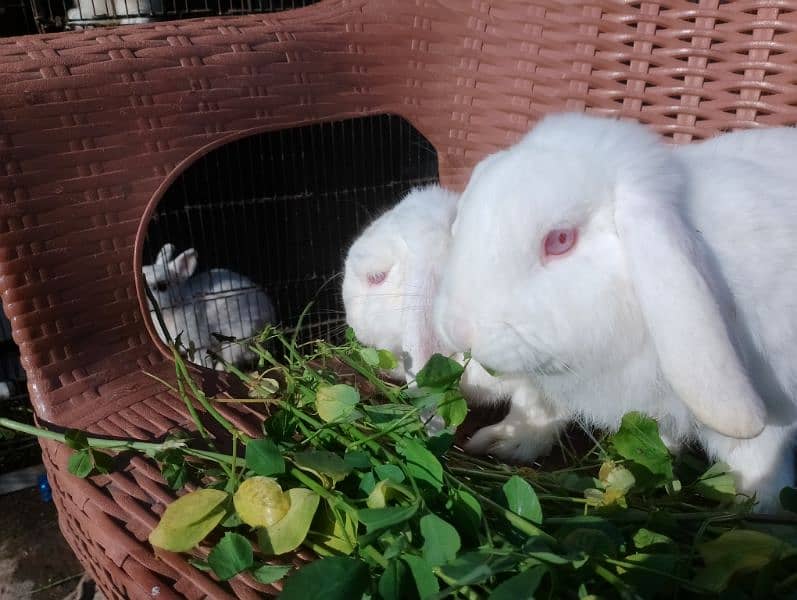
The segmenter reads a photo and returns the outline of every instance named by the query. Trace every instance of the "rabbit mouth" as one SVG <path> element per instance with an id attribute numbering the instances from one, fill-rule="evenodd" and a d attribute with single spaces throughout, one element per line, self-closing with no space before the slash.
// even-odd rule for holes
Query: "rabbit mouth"
<path id="1" fill-rule="evenodd" d="M 496 360 L 496 365 L 489 364 L 488 360 L 481 364 L 509 373 L 542 376 L 554 376 L 572 374 L 574 371 L 570 364 L 560 358 L 544 343 L 542 338 L 535 335 L 524 335 L 525 331 L 505 322 L 505 332 L 509 335 L 493 338 L 493 344 L 484 354 L 492 357 L 501 356 L 503 360 Z M 477 349 L 473 347 L 474 357 L 479 360 Z"/>

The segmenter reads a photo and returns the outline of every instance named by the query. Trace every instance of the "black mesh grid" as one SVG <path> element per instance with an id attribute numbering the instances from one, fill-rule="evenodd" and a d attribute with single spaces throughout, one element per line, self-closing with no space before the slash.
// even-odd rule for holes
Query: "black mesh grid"
<path id="1" fill-rule="evenodd" d="M 25 385 L 25 373 L 20 364 L 18 348 L 11 338 L 10 324 L 1 310 L 0 312 L 0 416 L 29 423 L 33 423 L 33 416 L 30 408 Z M 40 463 L 40 450 L 36 438 L 20 435 L 9 437 L 0 436 L 0 474 Z"/>
<path id="2" fill-rule="evenodd" d="M 24 382 L 25 378 L 25 373 L 20 364 L 19 355 L 19 349 L 13 341 L 11 334 L 10 324 L 3 312 L 0 312 L 0 384 L 11 382 Z M 0 390 L 0 398 L 2 398 L 4 392 Z M 16 385 L 17 390 L 22 386 Z"/>
<path id="3" fill-rule="evenodd" d="M 30 34 L 36 33 L 37 30 L 34 22 L 32 8 L 29 0 L 0 0 L 0 37 Z"/>
<path id="4" fill-rule="evenodd" d="M 264 289 L 276 308 L 277 319 L 284 327 L 293 327 L 307 303 L 314 301 L 301 333 L 301 338 L 330 338 L 342 330 L 343 316 L 340 295 L 340 275 L 346 250 L 359 231 L 379 214 L 399 200 L 411 187 L 437 181 L 437 156 L 430 143 L 402 118 L 385 115 L 290 129 L 249 137 L 226 145 L 200 158 L 176 180 L 160 203 L 150 223 L 144 249 L 144 264 L 152 264 L 159 249 L 167 242 L 176 245 L 177 253 L 192 247 L 198 251 L 199 271 L 220 267 L 240 273 Z M 201 310 L 197 304 L 188 302 L 185 310 Z"/>
<path id="5" fill-rule="evenodd" d="M 29 0 L 40 31 L 51 31 L 77 27 L 127 24 L 187 18 L 274 12 L 292 9 L 313 4 L 319 0 Z"/>

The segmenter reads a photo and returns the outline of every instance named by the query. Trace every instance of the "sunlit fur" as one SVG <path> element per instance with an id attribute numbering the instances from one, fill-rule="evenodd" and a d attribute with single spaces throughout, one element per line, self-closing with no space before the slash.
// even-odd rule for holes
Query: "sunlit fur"
<path id="1" fill-rule="evenodd" d="M 475 170 L 460 203 L 449 260 L 434 308 L 434 322 L 443 342 L 458 350 L 471 349 L 474 357 L 489 368 L 530 377 L 543 396 L 601 427 L 616 428 L 625 412 L 638 409 L 658 419 L 663 433 L 674 446 L 689 439 L 701 442 L 712 456 L 727 461 L 739 477 L 742 491 L 759 493 L 761 510 L 774 508 L 780 487 L 794 483 L 793 445 L 797 373 L 797 131 L 786 128 L 735 133 L 683 147 L 670 147 L 640 124 L 565 113 L 546 118 L 516 146 L 487 158 Z M 578 227 L 579 241 L 568 254 L 543 261 L 541 246 L 550 229 Z"/>
<path id="2" fill-rule="evenodd" d="M 390 350 L 401 358 L 401 364 L 393 375 L 410 381 L 433 353 L 451 354 L 451 350 L 442 345 L 434 334 L 431 324 L 432 300 L 446 255 L 458 196 L 437 186 L 415 189 L 393 208 L 374 221 L 353 244 L 346 259 L 343 286 L 343 296 L 347 321 L 364 344 Z M 496 379 L 475 362 L 470 360 L 461 381 L 462 392 L 470 403 L 483 404 L 511 398 L 510 414 L 501 424 L 483 429 L 472 441 L 468 449 L 477 452 L 495 452 L 507 458 L 518 458 L 531 454 L 535 456 L 548 451 L 565 422 L 538 399 L 538 395 L 520 378 Z M 521 443 L 494 434 L 508 427 L 526 433 L 518 438 Z M 378 285 L 368 283 L 368 274 L 389 272 L 384 281 Z"/>

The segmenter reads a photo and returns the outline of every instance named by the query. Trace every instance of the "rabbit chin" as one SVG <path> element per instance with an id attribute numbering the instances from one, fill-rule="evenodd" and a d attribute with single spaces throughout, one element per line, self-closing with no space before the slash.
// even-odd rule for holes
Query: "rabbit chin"
<path id="1" fill-rule="evenodd" d="M 571 356 L 560 358 L 535 349 L 531 343 L 522 339 L 517 331 L 496 330 L 492 335 L 480 335 L 471 350 L 472 357 L 483 365 L 503 375 L 524 375 L 553 404 L 579 415 L 589 424 L 603 428 L 616 429 L 625 413 L 632 411 L 641 411 L 658 420 L 663 434 L 672 439 L 689 439 L 695 435 L 692 418 L 688 409 L 673 392 L 660 373 L 656 351 L 649 339 L 635 339 L 633 343 L 614 346 L 610 343 L 592 346 L 589 339 Z"/>
<path id="2" fill-rule="evenodd" d="M 471 355 L 481 364 L 502 374 L 541 377 L 571 377 L 581 380 L 587 380 L 608 372 L 621 372 L 627 362 L 640 355 L 650 342 L 640 325 L 635 311 L 625 314 L 606 310 L 612 319 L 605 320 L 595 316 L 589 318 L 557 319 L 554 311 L 549 311 L 548 318 L 531 321 L 539 325 L 524 325 L 510 326 L 503 324 L 480 323 L 473 326 L 476 333 L 472 336 Z"/>
<path id="3" fill-rule="evenodd" d="M 563 374 L 571 371 L 571 367 L 566 362 L 548 354 L 536 351 L 511 332 L 504 332 L 506 334 L 488 338 L 484 344 L 477 343 L 471 350 L 471 354 L 474 359 L 484 366 L 503 375 L 512 376 L 551 376 Z"/>

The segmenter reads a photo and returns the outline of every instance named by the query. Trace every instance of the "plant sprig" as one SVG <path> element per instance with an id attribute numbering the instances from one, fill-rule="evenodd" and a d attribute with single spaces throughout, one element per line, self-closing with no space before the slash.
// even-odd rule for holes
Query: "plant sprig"
<path id="1" fill-rule="evenodd" d="M 251 402 L 262 401 L 270 411 L 263 423 L 264 439 L 252 439 L 222 415 L 193 379 L 177 341 L 174 347 L 175 383 L 161 382 L 185 403 L 197 430 L 159 443 L 99 438 L 72 431 L 60 433 L 0 418 L 1 427 L 62 442 L 75 449 L 69 467 L 78 477 L 114 469 L 111 452 L 133 451 L 155 458 L 168 484 L 176 490 L 191 482 L 193 489 L 168 506 L 149 540 L 154 546 L 191 554 L 200 544 L 211 549 L 205 561 L 195 554 L 193 563 L 224 581 L 246 571 L 263 584 L 287 578 L 282 599 L 423 598 L 513 599 L 523 597 L 566 598 L 671 598 L 685 595 L 710 597 L 732 588 L 737 597 L 785 598 L 797 591 L 797 520 L 787 517 L 763 517 L 748 512 L 752 503 L 736 494 L 733 478 L 724 465 L 707 465 L 692 455 L 675 460 L 660 440 L 656 422 L 636 413 L 627 414 L 619 430 L 559 470 L 539 471 L 466 455 L 453 444 L 456 427 L 464 421 L 468 409 L 458 389 L 462 365 L 436 354 L 419 373 L 413 389 L 386 382 L 381 374 L 397 365 L 388 351 L 363 347 L 349 331 L 344 344 L 298 345 L 297 338 L 270 328 L 249 345 L 260 361 L 257 374 L 227 366 L 248 388 Z M 314 551 L 320 559 L 295 572 L 279 563 L 302 544 Z M 219 452 L 199 413 L 216 421 L 232 438 L 231 453 Z M 430 412 L 443 420 L 446 428 L 431 436 L 420 417 Z M 794 509 L 796 492 L 786 490 L 783 504 Z"/>

